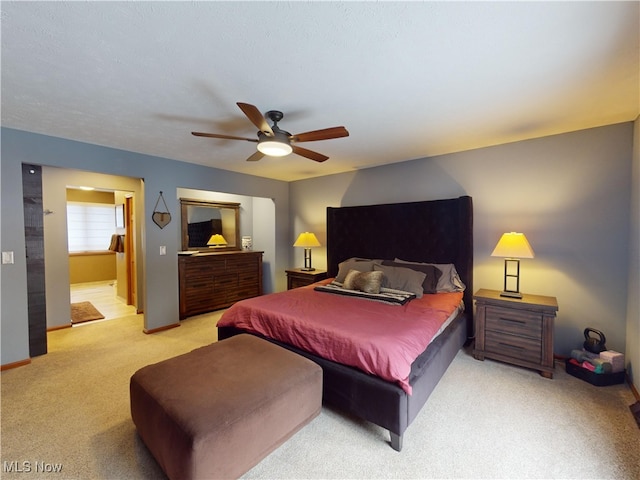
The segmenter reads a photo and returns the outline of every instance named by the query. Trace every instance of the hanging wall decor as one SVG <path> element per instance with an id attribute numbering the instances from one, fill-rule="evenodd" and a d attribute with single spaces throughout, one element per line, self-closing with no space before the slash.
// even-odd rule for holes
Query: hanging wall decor
<path id="1" fill-rule="evenodd" d="M 166 225 L 170 223 L 171 219 L 171 214 L 169 213 L 167 205 L 164 199 L 162 190 L 159 196 L 159 197 L 155 205 L 154 210 L 152 217 L 153 222 L 157 224 L 162 230 Z M 163 203 L 165 210 L 164 212 L 158 211 L 158 205 L 161 199 Z"/>

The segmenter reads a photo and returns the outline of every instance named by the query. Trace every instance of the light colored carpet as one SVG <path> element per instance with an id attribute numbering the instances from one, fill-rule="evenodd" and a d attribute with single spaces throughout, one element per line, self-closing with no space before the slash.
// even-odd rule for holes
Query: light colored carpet
<path id="1" fill-rule="evenodd" d="M 479 362 L 461 350 L 413 425 L 405 433 L 403 452 L 391 450 L 386 430 L 325 407 L 319 416 L 248 473 L 244 478 L 350 478 L 357 479 L 422 478 L 640 479 L 640 432 L 628 407 L 636 400 L 626 386 L 595 387 L 566 374 L 558 363 L 553 380 L 545 379 L 535 372 L 491 361 Z M 138 368 L 188 351 L 216 340 L 215 324 L 219 315 L 205 315 L 184 320 L 181 327 L 151 335 L 142 334 L 142 316 L 127 317 L 49 333 L 49 354 L 34 359 L 31 365 L 2 372 L 1 441 L 2 478 L 111 479 L 163 479 L 164 475 L 137 436 L 129 412 L 129 378 Z M 60 473 L 36 472 L 36 468 L 52 468 L 60 463 Z M 32 471 L 30 476 L 15 471 L 27 465 Z"/>

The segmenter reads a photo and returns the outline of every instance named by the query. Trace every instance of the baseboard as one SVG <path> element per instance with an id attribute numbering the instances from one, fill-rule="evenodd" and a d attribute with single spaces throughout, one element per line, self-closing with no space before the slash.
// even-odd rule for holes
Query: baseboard
<path id="1" fill-rule="evenodd" d="M 628 371 L 627 370 L 626 378 L 626 382 L 629 386 L 636 400 L 636 401 L 640 402 L 640 394 L 633 383 L 632 383 L 628 373 Z"/>
<path id="2" fill-rule="evenodd" d="M 170 329 L 175 328 L 180 326 L 181 325 L 178 321 L 178 323 L 173 324 L 160 327 L 153 329 L 143 329 L 144 334 L 151 334 Z"/>
<path id="3" fill-rule="evenodd" d="M 639 428 L 640 428 L 640 394 L 633 383 L 632 383 L 627 371 L 626 378 L 626 382 L 633 394 L 636 400 L 634 404 L 630 405 L 629 407 L 634 418 Z"/>
<path id="4" fill-rule="evenodd" d="M 639 428 L 640 428 L 640 401 L 637 401 L 629 407 L 634 418 Z"/>
<path id="5" fill-rule="evenodd" d="M 70 322 L 69 324 L 56 326 L 51 327 L 47 328 L 47 332 L 50 332 L 63 329 L 70 328 L 73 326 Z"/>
<path id="6" fill-rule="evenodd" d="M 24 360 L 3 365 L 0 366 L 0 371 L 3 371 L 11 369 L 30 364 L 31 363 L 31 359 L 29 358 Z"/>

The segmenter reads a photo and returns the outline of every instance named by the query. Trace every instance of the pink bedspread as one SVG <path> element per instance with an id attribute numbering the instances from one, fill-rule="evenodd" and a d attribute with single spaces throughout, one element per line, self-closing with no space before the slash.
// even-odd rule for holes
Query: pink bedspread
<path id="1" fill-rule="evenodd" d="M 266 295 L 238 302 L 228 309 L 217 323 L 219 327 L 232 326 L 289 344 L 327 359 L 354 367 L 392 382 L 396 382 L 410 395 L 411 387 L 408 381 L 412 363 L 426 348 L 441 326 L 460 304 L 462 299 L 462 292 L 450 293 L 426 294 L 420 299 L 415 299 L 402 306 L 386 304 L 369 300 L 315 291 L 313 285 L 283 292 Z M 331 279 L 320 283 L 330 283 Z"/>

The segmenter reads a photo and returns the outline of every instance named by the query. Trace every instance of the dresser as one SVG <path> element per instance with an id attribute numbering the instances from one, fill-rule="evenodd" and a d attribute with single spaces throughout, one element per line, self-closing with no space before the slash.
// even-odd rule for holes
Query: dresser
<path id="1" fill-rule="evenodd" d="M 556 297 L 523 294 L 522 299 L 518 299 L 500 296 L 500 292 L 495 290 L 479 289 L 474 296 L 476 305 L 474 358 L 481 360 L 488 358 L 537 370 L 545 377 L 552 378 L 554 369 L 553 340 L 554 322 L 558 308 Z"/>
<path id="2" fill-rule="evenodd" d="M 309 285 L 316 282 L 327 278 L 327 272 L 320 270 L 307 271 L 299 268 L 293 269 L 286 270 L 287 280 L 287 290 Z"/>
<path id="3" fill-rule="evenodd" d="M 217 253 L 201 253 L 178 257 L 179 275 L 179 311 L 180 319 L 199 314 L 227 307 L 240 300 L 262 295 L 262 260 L 263 252 L 255 251 L 225 251 Z"/>

